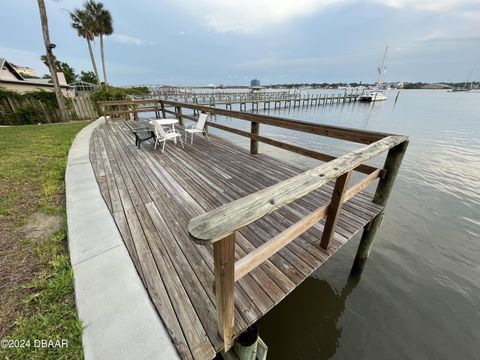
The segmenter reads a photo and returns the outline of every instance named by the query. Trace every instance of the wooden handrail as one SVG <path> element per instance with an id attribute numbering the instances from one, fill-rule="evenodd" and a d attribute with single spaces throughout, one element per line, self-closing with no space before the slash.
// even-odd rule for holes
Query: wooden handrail
<path id="1" fill-rule="evenodd" d="M 248 273 L 298 237 L 321 220 L 326 218 L 329 212 L 330 203 L 315 210 L 274 237 L 238 260 L 235 264 L 235 271 L 234 276 L 235 282 L 239 280 Z M 380 177 L 380 169 L 377 169 L 348 190 L 343 197 L 342 203 L 345 203 Z"/>
<path id="2" fill-rule="evenodd" d="M 336 159 L 337 157 L 309 149 L 286 143 L 277 140 L 262 136 L 249 132 L 227 126 L 213 122 L 207 122 L 208 126 L 216 128 L 242 136 L 259 141 L 260 142 L 302 155 L 315 159 L 327 162 Z M 369 174 L 378 169 L 366 164 L 361 164 L 354 170 L 364 173 Z M 185 118 L 191 118 L 184 115 Z"/>
<path id="3" fill-rule="evenodd" d="M 106 102 L 97 102 L 102 107 L 109 105 L 116 106 L 138 104 L 138 103 L 147 104 L 157 104 L 153 107 L 142 107 L 134 109 L 104 111 L 104 114 L 114 116 L 142 112 L 150 112 L 154 111 L 158 113 L 161 111 L 164 118 L 167 114 L 171 114 L 180 119 L 197 120 L 195 116 L 184 114 L 178 111 L 179 108 L 185 107 L 197 111 L 197 106 L 189 106 L 192 104 L 187 104 L 175 102 L 153 99 L 149 100 L 141 100 Z M 251 139 L 251 152 L 255 154 L 258 150 L 257 142 L 260 142 L 312 158 L 323 161 L 331 161 L 337 157 L 283 142 L 260 135 L 255 131 L 249 132 L 210 121 L 208 121 L 206 125 L 225 131 L 249 138 Z M 376 168 L 366 164 L 362 164 L 353 170 L 368 174 L 376 170 Z M 292 121 L 295 123 L 301 123 L 316 127 L 326 128 L 331 129 L 331 126 L 312 123 Z M 211 114 L 217 114 L 219 109 L 198 106 Z M 252 124 L 257 124 L 252 129 L 258 129 L 258 125 L 263 121 L 251 121 Z M 345 131 L 358 131 L 353 129 L 334 127 L 336 129 L 342 129 Z M 265 117 L 264 115 L 251 114 L 256 120 L 258 116 Z M 381 136 L 385 134 L 370 132 L 376 136 Z M 175 108 L 175 111 L 166 109 L 166 106 Z M 292 122 L 289 119 L 275 118 L 285 121 Z M 301 131 L 305 131 L 295 128 L 294 130 Z M 363 136 L 364 131 L 358 136 Z M 295 126 L 290 123 L 289 126 Z M 358 141 L 362 143 L 367 141 Z"/>
<path id="4" fill-rule="evenodd" d="M 114 106 L 129 105 L 147 104 L 156 103 L 160 104 L 160 100 L 156 99 L 141 99 L 139 100 L 128 100 L 108 101 L 98 101 L 97 104 L 102 105 Z"/>
<path id="5" fill-rule="evenodd" d="M 304 132 L 338 139 L 366 144 L 370 144 L 387 136 L 394 135 L 394 134 L 383 133 L 337 126 L 313 123 L 306 121 L 294 120 L 273 116 L 256 114 L 239 111 L 215 108 L 205 105 L 191 104 L 165 100 L 152 99 L 150 100 L 107 101 L 102 101 L 98 102 L 100 107 L 113 106 L 151 104 L 156 104 L 165 107 L 179 107 L 199 111 L 207 112 L 214 115 L 219 115 L 236 118 L 237 119 L 251 121 L 292 130 Z M 105 111 L 105 115 L 121 115 L 139 111 L 143 108 L 124 110 Z"/>
<path id="6" fill-rule="evenodd" d="M 393 134 L 370 131 L 315 123 L 272 116 L 244 112 L 210 107 L 205 105 L 189 104 L 161 100 L 166 106 L 175 107 L 177 106 L 210 113 L 216 115 L 220 115 L 234 118 L 244 120 L 257 122 L 269 125 L 288 129 L 303 132 L 360 143 L 370 144 L 387 136 L 392 136 Z"/>
<path id="7" fill-rule="evenodd" d="M 315 168 L 232 202 L 190 220 L 188 227 L 189 235 L 194 242 L 204 245 L 218 241 L 246 225 L 251 223 L 271 212 L 294 201 L 347 172 L 352 170 L 368 160 L 409 139 L 405 136 L 389 136 L 374 143 L 360 149 L 356 150 Z"/>

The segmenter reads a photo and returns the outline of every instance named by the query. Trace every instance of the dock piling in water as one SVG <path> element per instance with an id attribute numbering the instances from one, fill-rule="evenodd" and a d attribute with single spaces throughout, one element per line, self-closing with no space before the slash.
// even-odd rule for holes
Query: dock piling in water
<path id="1" fill-rule="evenodd" d="M 408 146 L 409 141 L 405 141 L 389 150 L 384 165 L 384 174 L 377 187 L 374 197 L 373 202 L 382 206 L 386 206 L 396 178 L 398 174 L 404 155 Z M 383 221 L 384 213 L 384 209 L 380 213 L 365 226 L 357 251 L 353 266 L 352 267 L 352 273 L 357 274 L 362 272 L 371 249 L 377 231 L 380 227 Z"/>

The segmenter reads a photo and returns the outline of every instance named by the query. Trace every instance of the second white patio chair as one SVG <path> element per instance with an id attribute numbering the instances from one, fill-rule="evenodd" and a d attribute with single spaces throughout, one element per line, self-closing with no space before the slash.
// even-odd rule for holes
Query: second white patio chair
<path id="1" fill-rule="evenodd" d="M 171 140 L 176 141 L 177 137 L 179 139 L 183 149 L 184 147 L 184 143 L 183 145 L 182 137 L 178 130 L 172 129 L 164 129 L 161 125 L 158 120 L 152 120 L 152 121 L 154 128 L 155 138 L 156 136 L 154 148 L 156 149 L 157 145 L 161 142 L 163 142 L 162 151 L 163 154 L 165 148 L 166 142 L 167 140 Z"/>
<path id="2" fill-rule="evenodd" d="M 193 137 L 195 133 L 205 133 L 206 136 L 209 141 L 208 133 L 206 132 L 205 125 L 208 115 L 209 114 L 204 113 L 200 113 L 199 117 L 197 121 L 194 125 L 187 125 L 185 128 L 185 141 L 187 141 L 187 133 L 190 133 L 191 139 L 191 143 L 193 146 Z"/>

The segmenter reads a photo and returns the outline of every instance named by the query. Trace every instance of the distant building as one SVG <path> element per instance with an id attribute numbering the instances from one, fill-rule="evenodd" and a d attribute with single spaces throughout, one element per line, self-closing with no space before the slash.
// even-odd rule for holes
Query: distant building
<path id="1" fill-rule="evenodd" d="M 0 88 L 21 93 L 43 90 L 48 91 L 54 91 L 53 85 L 50 81 L 50 79 L 24 78 L 5 58 L 0 58 Z M 57 72 L 60 86 L 64 95 L 68 96 L 70 87 L 66 82 L 63 72 Z"/>
<path id="2" fill-rule="evenodd" d="M 251 80 L 251 84 L 250 82 L 251 87 L 256 87 L 260 86 L 260 80 L 256 79 Z"/>
<path id="3" fill-rule="evenodd" d="M 37 73 L 36 72 L 33 68 L 21 66 L 18 66 L 14 64 L 11 64 L 16 70 L 18 73 L 25 77 L 38 77 Z"/>

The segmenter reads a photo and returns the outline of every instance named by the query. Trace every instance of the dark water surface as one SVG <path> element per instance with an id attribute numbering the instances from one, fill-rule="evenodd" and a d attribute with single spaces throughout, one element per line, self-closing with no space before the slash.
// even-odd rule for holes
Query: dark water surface
<path id="1" fill-rule="evenodd" d="M 297 109 L 270 111 L 271 115 L 322 123 L 409 135 L 411 141 L 387 209 L 383 225 L 377 235 L 373 249 L 361 278 L 356 280 L 348 277 L 359 239 L 354 239 L 259 322 L 261 338 L 269 345 L 269 359 L 480 359 L 480 101 L 480 93 L 452 93 L 430 90 L 403 90 L 394 106 L 395 91 L 390 92 L 388 101 L 372 105 L 363 103 L 304 107 Z M 261 125 L 261 134 L 334 155 L 339 155 L 364 145 L 350 143 Z M 260 150 L 296 164 L 306 169 L 321 163 L 261 144 Z M 249 145 L 244 139 L 211 129 L 216 133 L 245 146 Z M 219 119 L 246 130 L 250 124 Z M 380 165 L 383 159 L 378 159 L 375 164 Z"/>

